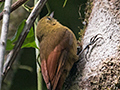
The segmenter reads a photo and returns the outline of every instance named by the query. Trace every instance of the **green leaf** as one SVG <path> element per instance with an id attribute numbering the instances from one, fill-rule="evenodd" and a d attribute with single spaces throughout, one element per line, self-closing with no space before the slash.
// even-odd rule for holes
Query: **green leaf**
<path id="1" fill-rule="evenodd" d="M 19 37 L 25 25 L 26 20 L 23 20 L 23 21 L 19 26 L 17 31 L 14 36 L 11 40 L 13 43 L 18 40 Z"/>
<path id="2" fill-rule="evenodd" d="M 7 49 L 8 51 L 13 49 L 14 45 L 9 38 L 7 41 L 6 51 Z"/>
<path id="3" fill-rule="evenodd" d="M 25 20 L 19 25 L 18 29 L 15 34 L 12 38 L 13 39 L 8 39 L 7 41 L 6 50 L 8 50 L 8 51 L 13 49 L 14 45 L 13 43 L 15 43 L 18 39 L 25 25 L 25 21 L 27 20 Z"/>
<path id="4" fill-rule="evenodd" d="M 0 12 L 2 12 L 4 7 L 4 2 L 0 2 Z"/>
<path id="5" fill-rule="evenodd" d="M 27 48 L 31 47 L 39 49 L 36 45 L 35 41 L 28 43 L 22 46 L 22 48 Z"/>
<path id="6" fill-rule="evenodd" d="M 35 41 L 34 33 L 33 28 L 33 26 L 30 30 L 30 31 L 27 36 L 22 46 L 22 48 L 27 48 L 31 47 L 39 49 L 36 44 Z"/>
<path id="7" fill-rule="evenodd" d="M 23 30 L 23 29 L 25 25 L 26 20 L 24 20 L 20 25 L 18 28 L 18 29 L 14 36 L 11 40 L 9 39 L 8 38 L 7 43 L 6 50 L 12 50 L 14 46 L 13 42 L 14 44 L 18 39 Z M 34 33 L 33 28 L 33 26 L 30 30 L 30 31 L 27 36 L 21 48 L 27 48 L 31 47 L 39 49 L 36 44 L 35 41 Z"/>

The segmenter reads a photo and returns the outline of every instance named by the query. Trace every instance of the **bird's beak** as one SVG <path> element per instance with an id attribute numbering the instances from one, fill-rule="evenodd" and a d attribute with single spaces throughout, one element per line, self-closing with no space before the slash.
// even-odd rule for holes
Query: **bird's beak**
<path id="1" fill-rule="evenodd" d="M 50 15 L 50 17 L 52 17 L 53 19 L 54 14 L 54 10 Z"/>

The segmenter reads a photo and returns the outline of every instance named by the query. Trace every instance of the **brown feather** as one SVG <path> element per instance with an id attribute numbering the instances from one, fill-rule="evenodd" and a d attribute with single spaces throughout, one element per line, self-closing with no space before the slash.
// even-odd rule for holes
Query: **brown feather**
<path id="1" fill-rule="evenodd" d="M 75 62 L 77 61 L 77 54 L 76 56 L 77 48 L 77 44 L 76 39 L 72 31 L 66 27 L 63 26 L 58 22 L 54 19 L 52 17 L 50 22 L 50 20 L 48 21 L 46 16 L 39 21 L 38 25 L 40 25 L 40 29 L 38 26 L 37 29 L 37 35 L 38 39 L 40 42 L 40 52 L 41 66 L 42 74 L 46 84 L 48 90 L 61 90 L 66 77 L 68 74 L 74 63 Z"/>
<path id="2" fill-rule="evenodd" d="M 52 88 L 51 87 L 49 80 L 48 70 L 47 69 L 46 60 L 42 60 L 41 65 L 41 69 L 43 76 L 44 79 L 48 89 Z"/>

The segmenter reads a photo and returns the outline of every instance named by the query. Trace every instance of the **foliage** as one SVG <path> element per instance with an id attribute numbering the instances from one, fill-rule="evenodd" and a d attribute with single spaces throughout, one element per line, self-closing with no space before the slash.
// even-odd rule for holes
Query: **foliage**
<path id="1" fill-rule="evenodd" d="M 18 29 L 12 39 L 8 39 L 7 42 L 6 50 L 12 50 L 15 44 L 14 44 L 18 39 L 23 30 L 25 23 L 26 20 L 25 20 L 19 25 Z M 22 48 L 27 48 L 31 47 L 39 49 L 36 45 L 35 42 L 34 34 L 33 27 L 30 29 L 30 31 L 27 36 L 22 46 Z"/>
<path id="2" fill-rule="evenodd" d="M 0 12 L 2 12 L 4 6 L 4 2 L 0 2 Z"/>

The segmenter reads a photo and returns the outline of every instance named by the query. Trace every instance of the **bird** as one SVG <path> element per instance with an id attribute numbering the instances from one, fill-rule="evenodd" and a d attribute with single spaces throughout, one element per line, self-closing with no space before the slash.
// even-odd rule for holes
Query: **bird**
<path id="1" fill-rule="evenodd" d="M 39 42 L 40 54 L 41 70 L 43 78 L 46 84 L 47 89 L 50 90 L 61 90 L 65 80 L 69 73 L 74 63 L 78 60 L 77 49 L 77 40 L 73 32 L 67 27 L 58 22 L 57 20 L 53 18 L 54 13 L 52 13 L 48 16 L 45 16 L 39 20 L 38 25 L 37 23 L 36 34 Z"/>

